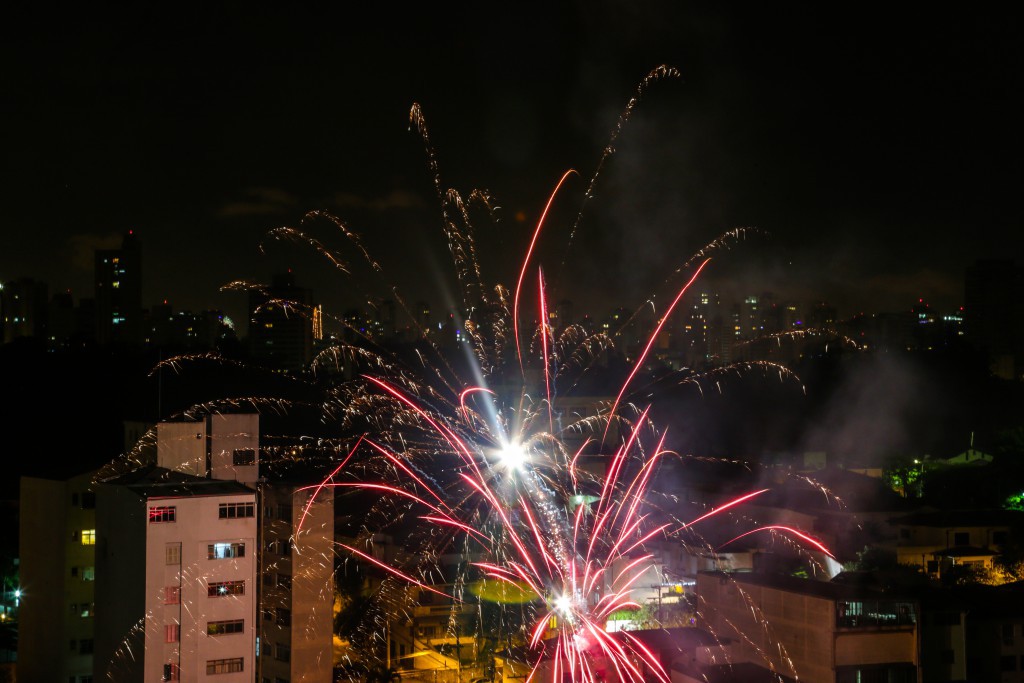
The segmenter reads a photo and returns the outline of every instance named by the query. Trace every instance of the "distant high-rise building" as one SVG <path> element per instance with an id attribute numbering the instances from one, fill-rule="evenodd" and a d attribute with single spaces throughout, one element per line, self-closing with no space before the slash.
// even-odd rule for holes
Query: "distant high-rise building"
<path id="1" fill-rule="evenodd" d="M 253 359 L 271 368 L 290 371 L 300 370 L 307 367 L 312 360 L 313 344 L 313 294 L 311 290 L 297 286 L 294 274 L 290 272 L 275 275 L 270 287 L 260 290 L 251 290 L 249 297 L 249 342 Z"/>
<path id="2" fill-rule="evenodd" d="M 980 260 L 966 270 L 965 285 L 964 327 L 968 340 L 978 348 L 988 354 L 990 367 L 995 375 L 1008 379 L 1018 378 L 1024 374 L 1024 269 L 1010 260 Z"/>
<path id="3" fill-rule="evenodd" d="M 121 249 L 97 250 L 95 254 L 95 279 L 96 335 L 98 343 L 138 344 L 142 342 L 143 336 L 142 281 L 142 257 L 141 242 L 131 229 L 123 238 Z"/>
<path id="4" fill-rule="evenodd" d="M 45 335 L 47 326 L 47 285 L 30 278 L 22 279 L 0 284 L 0 321 L 2 325 L 2 342 L 7 343 L 17 338 L 41 338 Z"/>

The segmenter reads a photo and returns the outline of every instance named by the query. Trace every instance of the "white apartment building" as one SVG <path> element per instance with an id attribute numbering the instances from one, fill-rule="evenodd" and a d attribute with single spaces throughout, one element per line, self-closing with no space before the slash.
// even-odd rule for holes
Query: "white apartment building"
<path id="1" fill-rule="evenodd" d="M 103 607 L 96 626 L 97 680 L 136 681 L 196 681 L 276 683 L 329 683 L 332 673 L 333 589 L 333 491 L 325 488 L 306 509 L 314 490 L 309 481 L 285 482 L 259 480 L 259 423 L 257 415 L 214 415 L 197 422 L 160 423 L 157 427 L 157 463 L 98 486 L 96 600 Z"/>

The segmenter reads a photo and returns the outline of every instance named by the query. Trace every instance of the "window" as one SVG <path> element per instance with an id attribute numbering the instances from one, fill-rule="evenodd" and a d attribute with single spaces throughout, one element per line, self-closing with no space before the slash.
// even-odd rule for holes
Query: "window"
<path id="1" fill-rule="evenodd" d="M 255 516 L 255 506 L 253 502 L 245 503 L 223 503 L 219 504 L 219 519 L 246 518 L 251 518 Z"/>
<path id="2" fill-rule="evenodd" d="M 80 568 L 72 566 L 70 570 L 71 576 L 72 578 L 76 578 L 79 577 L 79 569 Z"/>
<path id="3" fill-rule="evenodd" d="M 233 466 L 254 466 L 256 463 L 256 451 L 253 449 L 234 449 L 232 456 L 232 462 Z"/>
<path id="4" fill-rule="evenodd" d="M 276 647 L 276 653 L 275 657 L 278 661 L 285 662 L 290 662 L 290 646 L 278 643 Z"/>
<path id="5" fill-rule="evenodd" d="M 263 584 L 266 586 L 274 586 L 276 582 L 275 581 L 274 572 L 267 571 L 263 576 Z"/>
<path id="6" fill-rule="evenodd" d="M 1008 623 L 1004 623 L 1001 628 L 1002 632 L 1002 637 L 1004 645 L 1012 645 L 1014 636 L 1013 635 L 1013 624 Z"/>
<path id="7" fill-rule="evenodd" d="M 970 536 L 969 532 L 955 532 L 954 535 L 954 546 L 966 546 L 970 545 Z"/>
<path id="8" fill-rule="evenodd" d="M 96 506 L 96 494 L 91 491 L 86 491 L 81 493 L 81 507 L 84 509 L 94 509 Z"/>
<path id="9" fill-rule="evenodd" d="M 179 642 L 180 638 L 180 624 L 169 624 L 165 626 L 165 643 L 172 643 Z"/>
<path id="10" fill-rule="evenodd" d="M 77 530 L 73 530 L 70 535 L 70 538 L 71 542 L 78 542 L 80 537 L 79 535 L 79 531 Z"/>
<path id="11" fill-rule="evenodd" d="M 180 557 L 181 543 L 167 543 L 165 546 L 165 564 L 170 565 L 180 565 L 181 561 Z"/>
<path id="12" fill-rule="evenodd" d="M 180 668 L 178 664 L 174 663 L 165 663 L 163 666 L 163 675 L 162 680 L 167 681 L 176 681 L 180 680 Z"/>
<path id="13" fill-rule="evenodd" d="M 276 610 L 276 623 L 281 626 L 290 626 L 291 622 L 290 609 L 278 607 Z"/>
<path id="14" fill-rule="evenodd" d="M 206 671 L 207 675 L 242 672 L 244 661 L 242 657 L 225 659 L 208 660 L 206 664 Z"/>
<path id="15" fill-rule="evenodd" d="M 95 545 L 96 541 L 96 529 L 88 529 L 86 530 L 82 530 L 81 535 L 81 544 L 84 546 L 88 546 Z"/>
<path id="16" fill-rule="evenodd" d="M 95 581 L 94 567 L 89 567 L 83 567 L 81 570 L 81 576 L 82 580 L 87 581 Z"/>
<path id="17" fill-rule="evenodd" d="M 1000 671 L 1005 672 L 1016 671 L 1017 659 L 1014 655 L 1000 656 Z"/>
<path id="18" fill-rule="evenodd" d="M 240 619 L 230 620 L 212 621 L 207 623 L 207 634 L 213 636 L 240 633 L 244 633 L 244 620 Z"/>
<path id="19" fill-rule="evenodd" d="M 292 575 L 283 573 L 278 573 L 277 578 L 277 585 L 282 588 L 291 589 L 292 585 Z"/>
<path id="20" fill-rule="evenodd" d="M 176 522 L 176 506 L 158 506 L 149 508 L 149 523 L 159 523 Z"/>
<path id="21" fill-rule="evenodd" d="M 94 649 L 93 639 L 81 639 L 79 642 L 79 654 L 92 654 Z"/>
<path id="22" fill-rule="evenodd" d="M 79 606 L 80 610 L 78 613 L 79 616 L 83 618 L 87 618 L 95 615 L 94 608 L 94 603 L 81 603 Z"/>
<path id="23" fill-rule="evenodd" d="M 244 543 L 217 543 L 208 545 L 208 559 L 212 560 L 219 559 L 228 559 L 244 557 L 244 552 L 245 548 Z"/>
<path id="24" fill-rule="evenodd" d="M 163 600 L 164 604 L 180 604 L 180 586 L 164 586 L 164 596 Z"/>
<path id="25" fill-rule="evenodd" d="M 208 584 L 208 597 L 218 597 L 232 595 L 245 595 L 245 580 L 237 580 L 239 581 L 216 582 Z"/>

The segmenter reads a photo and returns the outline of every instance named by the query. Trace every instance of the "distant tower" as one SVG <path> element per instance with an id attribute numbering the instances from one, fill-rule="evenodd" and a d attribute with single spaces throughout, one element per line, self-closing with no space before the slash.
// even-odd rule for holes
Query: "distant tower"
<path id="1" fill-rule="evenodd" d="M 95 254 L 95 279 L 96 335 L 98 343 L 140 344 L 143 338 L 142 301 L 142 258 L 141 243 L 131 230 L 124 236 L 121 249 L 97 250 Z"/>
<path id="2" fill-rule="evenodd" d="M 251 290 L 249 299 L 250 341 L 252 357 L 257 361 L 275 369 L 294 371 L 307 367 L 312 360 L 313 338 L 313 290 L 296 286 L 294 273 L 289 272 L 274 276 L 271 286 L 265 290 Z"/>
<path id="3" fill-rule="evenodd" d="M 28 278 L 0 284 L 0 330 L 2 330 L 2 342 L 7 343 L 19 337 L 33 337 L 42 338 L 46 332 L 47 324 L 47 284 Z"/>
<path id="4" fill-rule="evenodd" d="M 1024 301 L 1024 268 L 1017 266 L 1010 260 L 979 260 L 972 266 L 967 268 L 965 276 L 965 302 L 964 319 L 966 335 L 975 346 L 988 354 L 990 367 L 994 374 L 1009 380 L 1021 375 L 1024 362 Z"/>

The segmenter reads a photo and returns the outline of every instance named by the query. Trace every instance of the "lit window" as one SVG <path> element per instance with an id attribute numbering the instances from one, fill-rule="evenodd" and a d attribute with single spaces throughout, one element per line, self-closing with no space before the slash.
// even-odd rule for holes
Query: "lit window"
<path id="1" fill-rule="evenodd" d="M 169 624 L 165 626 L 165 642 L 170 643 L 180 642 L 180 624 Z"/>
<path id="2" fill-rule="evenodd" d="M 245 503 L 223 503 L 219 504 L 219 519 L 250 518 L 255 516 L 255 505 L 252 501 Z"/>
<path id="3" fill-rule="evenodd" d="M 239 581 L 216 582 L 208 584 L 208 597 L 219 597 L 231 595 L 245 595 L 245 580 L 237 580 Z"/>
<path id="4" fill-rule="evenodd" d="M 81 570 L 81 576 L 82 580 L 87 581 L 94 581 L 95 579 L 94 567 L 90 566 L 88 567 L 83 567 Z"/>
<path id="5" fill-rule="evenodd" d="M 244 557 L 244 552 L 245 548 L 244 543 L 217 543 L 208 545 L 208 559 L 212 560 L 219 559 L 228 559 Z"/>
<path id="6" fill-rule="evenodd" d="M 242 657 L 237 658 L 208 660 L 206 664 L 206 671 L 207 675 L 242 672 L 244 661 Z"/>
<path id="7" fill-rule="evenodd" d="M 81 531 L 81 545 L 86 546 L 95 545 L 96 541 L 96 529 L 89 529 Z"/>
<path id="8" fill-rule="evenodd" d="M 240 619 L 234 620 L 211 621 L 207 623 L 207 634 L 211 636 L 244 633 L 244 620 Z"/>
<path id="9" fill-rule="evenodd" d="M 159 506 L 149 508 L 149 523 L 155 523 L 176 522 L 176 506 Z"/>
<path id="10" fill-rule="evenodd" d="M 113 281 L 112 283 L 112 287 L 115 288 L 119 288 L 120 282 L 118 281 Z"/>

